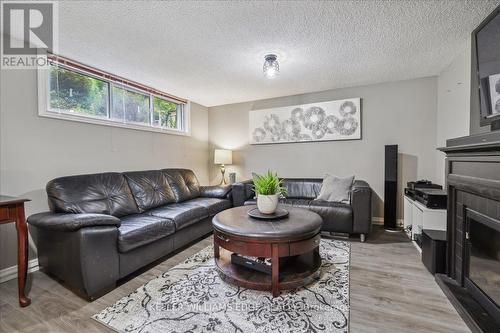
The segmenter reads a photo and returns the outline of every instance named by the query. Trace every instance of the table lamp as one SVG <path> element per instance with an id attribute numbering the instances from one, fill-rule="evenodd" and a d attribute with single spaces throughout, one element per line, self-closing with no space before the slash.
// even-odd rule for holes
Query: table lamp
<path id="1" fill-rule="evenodd" d="M 230 150 L 219 149 L 215 149 L 214 158 L 214 164 L 219 165 L 220 165 L 220 167 L 222 178 L 220 184 L 227 184 L 225 180 L 225 165 L 233 164 L 232 163 L 232 151 Z"/>

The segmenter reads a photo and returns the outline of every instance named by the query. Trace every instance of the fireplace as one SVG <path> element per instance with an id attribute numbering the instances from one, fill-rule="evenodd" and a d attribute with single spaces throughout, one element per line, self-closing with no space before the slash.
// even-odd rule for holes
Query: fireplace
<path id="1" fill-rule="evenodd" d="M 470 293 L 478 302 L 496 321 L 500 326 L 500 221 L 493 217 L 489 217 L 471 209 L 467 208 L 464 230 L 467 230 L 465 236 L 465 262 L 466 266 L 464 284 L 466 288 Z"/>
<path id="2" fill-rule="evenodd" d="M 447 141 L 447 147 L 440 149 L 446 153 L 446 184 L 448 195 L 447 220 L 447 258 L 445 275 L 436 275 L 436 280 L 471 330 L 475 332 L 500 332 L 500 141 L 484 143 L 480 142 L 472 143 L 462 141 L 465 139 L 455 139 Z"/>

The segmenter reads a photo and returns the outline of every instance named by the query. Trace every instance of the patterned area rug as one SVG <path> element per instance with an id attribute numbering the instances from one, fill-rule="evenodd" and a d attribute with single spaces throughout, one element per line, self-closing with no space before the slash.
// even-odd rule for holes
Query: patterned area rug
<path id="1" fill-rule="evenodd" d="M 257 291 L 238 287 L 223 282 L 218 275 L 213 258 L 213 247 L 208 247 L 139 288 L 113 305 L 94 315 L 93 319 L 118 332 L 146 333 L 151 332 L 232 332 L 236 333 L 279 332 L 348 332 L 349 318 L 349 270 L 350 246 L 348 242 L 326 239 L 322 239 L 320 247 L 322 262 L 320 279 L 308 286 L 291 291 L 283 291 L 279 297 L 273 298 L 270 292 Z"/>

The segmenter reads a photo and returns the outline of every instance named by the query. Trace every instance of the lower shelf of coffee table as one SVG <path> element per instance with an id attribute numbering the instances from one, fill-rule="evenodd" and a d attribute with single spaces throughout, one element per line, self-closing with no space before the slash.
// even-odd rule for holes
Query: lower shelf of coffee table
<path id="1" fill-rule="evenodd" d="M 318 278 L 320 274 L 321 258 L 317 250 L 297 256 L 282 258 L 280 260 L 287 260 L 286 264 L 280 265 L 279 280 L 279 290 L 293 289 L 310 284 Z M 215 259 L 216 265 L 219 271 L 221 278 L 226 282 L 234 284 L 245 288 L 268 291 L 272 290 L 271 275 L 257 271 L 253 269 L 231 263 L 231 252 L 221 248 L 220 251 L 220 257 Z"/>

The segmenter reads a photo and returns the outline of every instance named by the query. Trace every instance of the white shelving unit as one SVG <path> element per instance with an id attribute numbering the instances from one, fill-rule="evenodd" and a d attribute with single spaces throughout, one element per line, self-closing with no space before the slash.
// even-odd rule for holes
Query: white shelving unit
<path id="1" fill-rule="evenodd" d="M 410 239 L 414 241 L 416 236 L 421 234 L 422 230 L 425 229 L 439 230 L 446 231 L 446 223 L 447 209 L 430 209 L 419 202 L 405 195 L 404 198 L 404 222 L 403 220 L 404 229 Z"/>

